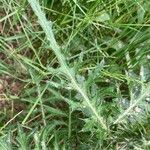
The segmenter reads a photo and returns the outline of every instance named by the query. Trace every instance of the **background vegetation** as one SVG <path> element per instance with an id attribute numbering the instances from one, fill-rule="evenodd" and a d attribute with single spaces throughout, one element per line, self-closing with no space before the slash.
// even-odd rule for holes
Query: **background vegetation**
<path id="1" fill-rule="evenodd" d="M 52 149 L 85 150 L 83 149 L 96 150 L 137 150 L 150 150 L 150 54 L 150 4 L 149 0 L 53 0 L 0 0 L 0 149 L 18 149 L 22 150 L 29 149 L 43 150 Z"/>

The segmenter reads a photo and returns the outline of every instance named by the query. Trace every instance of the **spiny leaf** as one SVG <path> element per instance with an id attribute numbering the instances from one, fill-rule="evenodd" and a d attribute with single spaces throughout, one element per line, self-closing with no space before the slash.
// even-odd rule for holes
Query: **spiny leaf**
<path id="1" fill-rule="evenodd" d="M 133 101 L 133 102 L 129 107 L 129 108 L 125 110 L 122 114 L 121 113 L 115 121 L 114 124 L 116 124 L 121 121 L 124 117 L 128 115 L 133 108 L 138 105 L 138 103 L 148 96 L 150 93 L 150 86 L 148 86 L 147 88 L 146 86 L 146 90 L 144 87 L 144 91 L 142 91 L 141 95 L 136 99 L 138 100 Z"/>
<path id="2" fill-rule="evenodd" d="M 80 93 L 90 109 L 91 109 L 93 113 L 96 118 L 100 123 L 104 129 L 108 129 L 107 128 L 104 122 L 102 117 L 100 116 L 99 115 L 95 107 L 91 104 L 90 100 L 87 95 L 86 93 L 80 86 L 75 79 L 71 72 L 71 70 L 67 65 L 65 58 L 61 52 L 59 47 L 54 37 L 54 35 L 52 29 L 52 25 L 51 20 L 49 23 L 47 20 L 45 16 L 40 7 L 39 3 L 35 0 L 28 0 L 33 10 L 37 16 L 39 21 L 39 23 L 43 29 L 49 42 L 52 49 L 57 57 L 58 60 L 64 72 L 69 78 L 72 84 L 74 89 L 75 89 Z"/>

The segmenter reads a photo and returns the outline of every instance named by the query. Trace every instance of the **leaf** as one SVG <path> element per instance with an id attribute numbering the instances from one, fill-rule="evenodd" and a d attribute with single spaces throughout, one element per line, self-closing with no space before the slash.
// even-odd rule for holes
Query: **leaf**
<path id="1" fill-rule="evenodd" d="M 110 18 L 110 17 L 108 13 L 104 12 L 103 13 L 95 19 L 97 20 L 95 21 L 101 22 L 105 22 L 111 19 Z"/>
<path id="2" fill-rule="evenodd" d="M 114 124 L 116 124 L 121 121 L 122 121 L 123 117 L 124 119 L 125 117 L 126 116 L 131 112 L 133 108 L 139 104 L 139 102 L 140 102 L 145 98 L 148 96 L 149 96 L 150 92 L 150 85 L 148 85 L 145 89 L 144 87 L 144 92 L 143 90 L 141 94 L 134 102 L 133 100 L 133 104 L 132 102 L 128 109 L 126 109 L 123 113 L 118 116 L 118 117 L 114 122 Z"/>
<path id="3" fill-rule="evenodd" d="M 107 128 L 103 119 L 99 114 L 96 109 L 91 103 L 89 98 L 87 94 L 81 87 L 77 82 L 73 75 L 72 76 L 72 71 L 68 66 L 65 59 L 64 55 L 61 53 L 60 48 L 57 43 L 54 36 L 52 29 L 52 22 L 50 21 L 48 22 L 45 16 L 40 7 L 39 3 L 35 0 L 28 0 L 33 10 L 38 17 L 39 22 L 45 33 L 47 38 L 50 43 L 50 45 L 58 60 L 61 66 L 63 71 L 67 76 L 70 80 L 74 89 L 80 93 L 86 103 L 93 113 L 93 114 L 104 129 L 108 129 Z"/>
<path id="4" fill-rule="evenodd" d="M 60 110 L 58 109 L 53 108 L 49 106 L 44 106 L 44 107 L 48 113 L 49 113 L 55 116 L 56 115 L 61 116 L 65 116 L 66 118 L 67 114 L 66 114 Z"/>

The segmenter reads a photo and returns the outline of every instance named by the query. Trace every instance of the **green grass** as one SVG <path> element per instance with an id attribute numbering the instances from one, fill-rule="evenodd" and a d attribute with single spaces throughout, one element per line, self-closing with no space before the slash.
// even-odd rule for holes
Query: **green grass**
<path id="1" fill-rule="evenodd" d="M 14 0 L 8 1 L 0 0 L 0 79 L 10 77 L 5 89 L 0 94 L 0 149 L 17 149 L 24 150 L 28 149 L 45 150 L 51 149 L 60 150 L 84 149 L 95 150 L 129 150 L 150 149 L 150 78 L 150 2 L 147 0 L 109 0 L 111 1 L 101 0 L 51 0 L 53 1 L 44 0 L 40 1 L 36 0 Z M 14 91 L 13 83 L 18 83 L 17 87 L 17 92 Z M 2 98 L 5 103 L 1 104 Z"/>

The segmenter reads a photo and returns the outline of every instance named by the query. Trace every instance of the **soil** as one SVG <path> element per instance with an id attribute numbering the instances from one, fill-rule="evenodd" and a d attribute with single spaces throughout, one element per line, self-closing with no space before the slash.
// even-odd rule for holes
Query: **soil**
<path id="1" fill-rule="evenodd" d="M 7 93 L 10 93 L 8 94 L 14 96 L 19 97 L 19 93 L 23 87 L 22 86 L 20 82 L 18 81 L 13 81 L 15 80 L 11 77 L 6 75 L 4 76 L 0 76 L 0 109 L 3 110 L 4 108 L 7 109 L 11 110 L 13 109 L 15 111 L 20 111 L 24 109 L 25 107 L 23 103 L 18 101 L 12 100 L 7 96 Z"/>

